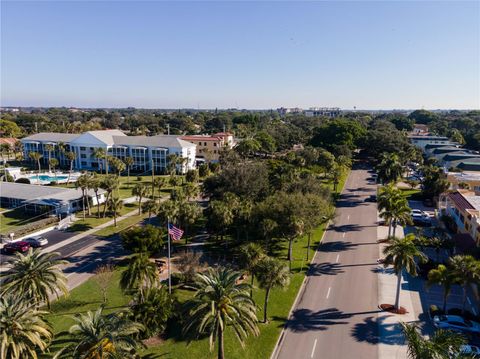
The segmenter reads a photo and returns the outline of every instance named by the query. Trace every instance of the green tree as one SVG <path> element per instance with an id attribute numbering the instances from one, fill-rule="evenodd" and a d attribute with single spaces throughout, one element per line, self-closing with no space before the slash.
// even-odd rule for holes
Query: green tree
<path id="1" fill-rule="evenodd" d="M 109 198 L 108 203 L 108 207 L 114 218 L 114 225 L 116 228 L 117 224 L 117 216 L 120 214 L 124 204 L 123 200 L 117 197 L 111 197 Z"/>
<path id="2" fill-rule="evenodd" d="M 4 137 L 9 137 L 16 138 L 21 136 L 22 135 L 22 131 L 21 129 L 15 122 L 3 119 L 0 119 L 0 127 L 2 131 Z"/>
<path id="3" fill-rule="evenodd" d="M 251 298 L 253 294 L 253 289 L 255 273 L 259 263 L 265 255 L 263 248 L 257 243 L 250 242 L 241 246 L 239 250 L 239 257 L 240 265 L 247 271 L 250 276 L 251 282 L 250 294 Z"/>
<path id="4" fill-rule="evenodd" d="M 178 220 L 183 229 L 185 233 L 185 244 L 188 244 L 188 237 L 190 234 L 190 229 L 197 221 L 201 217 L 202 213 L 202 209 L 197 202 L 185 202 L 179 205 L 178 212 Z"/>
<path id="5" fill-rule="evenodd" d="M 120 286 L 123 291 L 131 291 L 140 290 L 143 286 L 147 285 L 151 285 L 155 283 L 158 278 L 158 272 L 155 264 L 149 260 L 149 256 L 143 253 L 139 253 L 134 255 L 130 261 L 128 266 L 126 270 L 122 272 L 120 282 Z"/>
<path id="6" fill-rule="evenodd" d="M 284 288 L 289 285 L 290 281 L 290 276 L 288 267 L 284 263 L 278 259 L 266 256 L 263 256 L 260 260 L 257 266 L 257 270 L 256 271 L 260 287 L 265 290 L 264 311 L 264 317 L 263 322 L 266 323 L 268 322 L 268 315 L 267 310 L 269 297 L 271 289 L 278 287 L 280 288 Z"/>
<path id="7" fill-rule="evenodd" d="M 465 311 L 465 307 L 467 298 L 467 291 L 469 286 L 473 284 L 480 284 L 480 264 L 473 256 L 469 255 L 457 255 L 449 259 L 450 268 L 451 266 L 452 272 L 455 278 L 457 283 L 461 285 L 463 290 L 463 311 Z"/>
<path id="8" fill-rule="evenodd" d="M 67 159 L 70 163 L 70 167 L 69 174 L 67 180 L 67 185 L 69 184 L 72 172 L 73 172 L 73 168 L 74 162 L 76 158 L 76 156 L 75 152 L 69 151 L 70 152 L 66 152 L 65 155 Z"/>
<path id="9" fill-rule="evenodd" d="M 210 224 L 220 236 L 221 241 L 223 242 L 226 249 L 228 244 L 224 237 L 226 233 L 230 227 L 233 223 L 234 217 L 234 211 L 233 213 L 234 204 L 230 203 L 226 201 L 212 200 L 210 204 L 208 212 L 208 219 Z"/>
<path id="10" fill-rule="evenodd" d="M 141 337 L 145 339 L 160 334 L 165 330 L 167 322 L 173 311 L 173 301 L 168 292 L 164 286 L 153 285 L 142 289 L 134 295 L 133 302 L 130 306 L 130 316 L 133 321 L 144 324 L 144 330 L 141 331 Z"/>
<path id="11" fill-rule="evenodd" d="M 101 186 L 101 180 L 96 173 L 93 173 L 92 177 L 90 179 L 89 187 L 94 191 L 96 199 L 97 211 L 97 218 L 100 218 L 100 207 L 99 194 L 99 190 Z"/>
<path id="12" fill-rule="evenodd" d="M 124 161 L 127 169 L 127 187 L 129 187 L 130 183 L 130 172 L 131 168 L 134 164 L 134 159 L 131 157 L 126 157 Z"/>
<path id="13" fill-rule="evenodd" d="M 393 237 L 395 237 L 397 224 L 398 225 L 404 226 L 412 223 L 411 214 L 411 209 L 408 205 L 408 201 L 405 198 L 401 197 L 394 201 L 393 206 L 392 216 L 393 226 Z"/>
<path id="14" fill-rule="evenodd" d="M 106 195 L 104 203 L 103 216 L 103 218 L 105 218 L 107 209 L 107 206 L 111 197 L 113 193 L 119 186 L 119 181 L 117 177 L 112 175 L 106 175 L 108 176 L 104 177 L 100 184 L 100 188 L 104 189 L 106 191 Z"/>
<path id="15" fill-rule="evenodd" d="M 238 283 L 241 274 L 224 268 L 210 269 L 204 274 L 197 274 L 195 285 L 196 291 L 194 297 L 186 302 L 185 309 L 187 319 L 184 324 L 183 332 L 191 334 L 197 338 L 203 335 L 209 335 L 210 349 L 211 351 L 214 347 L 218 340 L 218 359 L 224 359 L 224 334 L 227 326 L 231 326 L 243 348 L 248 332 L 258 335 L 259 331 L 257 325 L 256 308 L 255 304 L 249 295 L 249 285 L 244 283 Z"/>
<path id="16" fill-rule="evenodd" d="M 433 166 L 423 166 L 422 169 L 424 176 L 422 183 L 422 195 L 426 198 L 432 199 L 437 197 L 448 189 L 450 185 L 446 178 L 445 174 L 443 172 L 440 168 Z"/>
<path id="17" fill-rule="evenodd" d="M 156 213 L 158 209 L 158 204 L 155 200 L 151 199 L 143 203 L 142 204 L 142 211 L 148 213 L 149 222 L 151 221 L 152 213 Z"/>
<path id="18" fill-rule="evenodd" d="M 383 184 L 392 182 L 396 183 L 402 175 L 403 169 L 402 163 L 400 161 L 399 156 L 395 153 L 383 153 L 381 156 L 380 163 L 376 167 L 378 178 Z"/>
<path id="19" fill-rule="evenodd" d="M 199 171 L 195 169 L 193 169 L 188 171 L 187 172 L 185 178 L 187 182 L 192 183 L 198 183 L 199 179 Z"/>
<path id="20" fill-rule="evenodd" d="M 442 286 L 444 291 L 443 302 L 443 311 L 446 312 L 447 302 L 448 297 L 451 291 L 451 286 L 455 283 L 456 279 L 453 271 L 442 264 L 439 264 L 437 268 L 429 271 L 428 276 L 428 281 L 427 283 L 429 287 L 435 284 Z"/>
<path id="21" fill-rule="evenodd" d="M 55 149 L 53 145 L 51 144 L 46 144 L 44 148 L 47 152 L 48 154 L 48 158 L 49 172 L 51 172 L 50 161 L 52 159 L 51 154 L 54 150 Z"/>
<path id="22" fill-rule="evenodd" d="M 29 156 L 32 160 L 37 162 L 38 169 L 37 174 L 37 184 L 40 184 L 39 179 L 38 177 L 41 171 L 41 165 L 40 161 L 43 157 L 43 155 L 37 152 L 29 152 Z"/>
<path id="23" fill-rule="evenodd" d="M 56 180 L 57 178 L 56 168 L 59 164 L 59 163 L 58 159 L 54 158 L 50 158 L 49 161 L 49 166 L 51 170 L 53 170 Z"/>
<path id="24" fill-rule="evenodd" d="M 76 322 L 69 330 L 69 337 L 67 341 L 69 344 L 58 353 L 54 358 L 61 358 L 61 357 L 78 359 L 83 358 L 137 358 L 136 352 L 137 348 L 143 346 L 137 336 L 144 330 L 144 326 L 139 323 L 129 320 L 125 314 L 121 313 L 114 313 L 107 315 L 103 315 L 103 307 L 101 307 L 95 312 L 88 311 L 86 314 L 76 314 L 73 318 Z"/>
<path id="25" fill-rule="evenodd" d="M 55 252 L 45 253 L 38 249 L 33 250 L 31 247 L 26 254 L 17 253 L 13 259 L 9 260 L 10 268 L 6 271 L 0 272 L 0 277 L 3 281 L 1 291 L 2 295 L 12 294 L 32 301 L 38 305 L 45 301 L 50 308 L 50 297 L 53 293 L 58 297 L 59 293 L 68 294 L 68 290 L 66 285 L 67 280 L 60 267 L 68 262 L 59 259 L 59 253 Z"/>
<path id="26" fill-rule="evenodd" d="M 461 334 L 451 331 L 439 329 L 435 331 L 433 335 L 428 338 L 423 337 L 419 331 L 416 324 L 401 323 L 403 335 L 404 335 L 407 342 L 407 352 L 408 358 L 415 359 L 443 359 L 457 357 L 460 353 L 462 345 L 466 344 L 466 338 Z"/>
<path id="27" fill-rule="evenodd" d="M 37 351 L 45 352 L 53 335 L 50 326 L 42 318 L 48 312 L 38 310 L 35 303 L 27 301 L 17 293 L 11 293 L 0 297 L 0 341 L 1 345 L 0 354 L 0 359 L 9 359 L 38 358 Z"/>
<path id="28" fill-rule="evenodd" d="M 132 195 L 137 197 L 138 201 L 138 206 L 139 206 L 138 210 L 139 212 L 137 213 L 141 214 L 142 208 L 141 203 L 142 205 L 142 199 L 148 196 L 149 192 L 150 192 L 148 187 L 144 184 L 142 183 L 138 183 L 132 190 Z"/>
<path id="29" fill-rule="evenodd" d="M 100 169 L 100 173 L 102 173 L 102 167 L 105 167 L 106 173 L 107 175 L 108 173 L 108 169 L 107 171 L 105 163 L 106 159 L 106 152 L 104 148 L 96 147 L 94 149 L 92 154 L 94 158 L 95 158 L 98 160 L 102 160 L 102 162 L 98 162 L 99 167 Z"/>
<path id="30" fill-rule="evenodd" d="M 387 267 L 392 264 L 394 271 L 397 276 L 397 286 L 395 304 L 395 308 L 399 309 L 400 294 L 402 274 L 404 270 L 412 276 L 417 276 L 417 265 L 415 261 L 417 258 L 421 261 L 426 261 L 427 257 L 417 248 L 414 242 L 414 234 L 409 234 L 403 238 L 399 238 L 393 237 L 388 245 L 384 248 L 383 252 L 385 256 L 384 266 Z"/>
<path id="31" fill-rule="evenodd" d="M 80 175 L 75 183 L 75 186 L 77 189 L 80 188 L 82 192 L 82 202 L 83 218 L 85 221 L 85 208 L 86 200 L 88 203 L 88 199 L 86 195 L 90 185 L 91 177 L 89 173 L 85 173 L 85 174 Z"/>
<path id="32" fill-rule="evenodd" d="M 392 182 L 386 185 L 379 188 L 378 193 L 378 209 L 380 212 L 380 217 L 384 219 L 388 224 L 389 228 L 388 235 L 388 239 L 391 236 L 392 224 L 395 212 L 396 203 L 402 200 L 402 196 L 401 192 Z"/>
<path id="33" fill-rule="evenodd" d="M 237 144 L 234 149 L 244 158 L 252 156 L 261 149 L 261 145 L 259 141 L 258 141 L 254 138 L 245 138 Z"/>
<path id="34" fill-rule="evenodd" d="M 144 253 L 150 255 L 157 252 L 162 248 L 163 244 L 163 237 L 165 233 L 161 228 L 150 225 L 145 225 L 147 226 L 134 227 L 125 231 L 121 232 L 120 236 L 122 243 L 123 247 L 127 250 L 136 253 Z"/>

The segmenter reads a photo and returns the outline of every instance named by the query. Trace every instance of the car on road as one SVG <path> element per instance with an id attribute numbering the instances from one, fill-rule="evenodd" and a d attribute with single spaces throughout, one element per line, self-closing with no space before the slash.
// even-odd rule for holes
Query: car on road
<path id="1" fill-rule="evenodd" d="M 40 236 L 36 236 L 34 237 L 30 237 L 23 240 L 28 243 L 31 247 L 35 248 L 42 247 L 48 244 L 48 239 L 44 237 Z"/>
<path id="2" fill-rule="evenodd" d="M 3 248 L 3 252 L 7 254 L 13 254 L 17 252 L 19 252 L 24 253 L 28 251 L 30 247 L 31 247 L 29 243 L 25 241 L 16 241 L 18 242 L 13 242 L 5 244 Z"/>
<path id="3" fill-rule="evenodd" d="M 434 326 L 440 329 L 444 329 L 472 333 L 480 333 L 480 323 L 466 319 L 462 318 L 461 316 L 451 315 L 441 315 L 433 317 L 433 322 Z"/>
<path id="4" fill-rule="evenodd" d="M 411 212 L 411 218 L 414 224 L 414 225 L 425 226 L 430 226 L 431 224 L 431 220 L 430 216 L 426 213 L 418 209 L 413 209 Z"/>
<path id="5" fill-rule="evenodd" d="M 465 356 L 469 358 L 480 358 L 480 349 L 478 346 L 470 345 L 462 345 L 460 348 L 460 352 L 458 357 L 465 357 Z"/>

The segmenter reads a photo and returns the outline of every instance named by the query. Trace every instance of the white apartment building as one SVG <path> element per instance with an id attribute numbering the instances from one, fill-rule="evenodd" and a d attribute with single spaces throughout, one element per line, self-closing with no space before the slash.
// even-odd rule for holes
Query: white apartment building
<path id="1" fill-rule="evenodd" d="M 47 145 L 51 145 L 53 149 L 51 156 L 59 159 L 60 165 L 69 166 L 69 162 L 64 153 L 69 152 L 75 153 L 74 168 L 78 170 L 99 170 L 105 166 L 105 160 L 95 157 L 95 150 L 102 147 L 108 155 L 123 160 L 127 157 L 132 157 L 134 161 L 131 171 L 143 173 L 151 171 L 153 166 L 155 173 L 164 173 L 167 168 L 169 155 L 174 154 L 183 159 L 183 163 L 177 165 L 178 172 L 183 173 L 195 168 L 196 145 L 183 140 L 177 136 L 169 135 L 147 136 L 128 136 L 119 130 L 102 130 L 98 131 L 90 131 L 80 134 L 50 133 L 38 133 L 19 140 L 23 143 L 25 159 L 31 151 L 43 154 L 43 163 L 48 164 L 49 154 Z M 61 146 L 65 151 L 60 151 Z"/>

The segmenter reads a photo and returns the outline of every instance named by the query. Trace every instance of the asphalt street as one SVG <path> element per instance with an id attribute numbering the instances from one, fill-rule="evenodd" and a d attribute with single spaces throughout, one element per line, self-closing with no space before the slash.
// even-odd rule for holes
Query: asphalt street
<path id="1" fill-rule="evenodd" d="M 376 203 L 366 202 L 366 198 L 376 193 L 376 187 L 368 170 L 357 165 L 351 172 L 346 182 L 345 187 L 337 204 L 336 218 L 327 230 L 309 271 L 304 289 L 300 294 L 291 316 L 281 337 L 279 347 L 272 357 L 282 359 L 320 358 L 325 359 L 356 358 L 377 359 L 378 327 L 377 321 L 378 305 L 378 292 L 377 263 L 379 248 L 376 242 L 377 224 Z"/>

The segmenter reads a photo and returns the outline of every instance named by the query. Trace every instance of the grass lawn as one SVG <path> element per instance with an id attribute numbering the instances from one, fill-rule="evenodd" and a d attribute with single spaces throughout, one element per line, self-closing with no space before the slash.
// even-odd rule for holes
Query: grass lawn
<path id="1" fill-rule="evenodd" d="M 88 212 L 84 220 L 82 211 L 77 212 L 76 217 L 79 219 L 73 223 L 67 230 L 71 232 L 76 232 L 85 231 L 107 222 L 113 220 L 113 216 L 110 216 L 107 209 L 107 216 L 104 218 L 97 218 L 97 208 L 96 206 L 91 209 L 92 216 L 88 216 Z M 119 214 L 117 218 L 130 212 L 138 208 L 137 204 L 132 203 L 124 205 Z M 104 206 L 100 206 L 100 212 L 102 215 L 103 207 Z M 123 222 L 119 222 L 119 226 L 120 224 Z"/>
<path id="2" fill-rule="evenodd" d="M 402 188 L 401 191 L 402 191 L 402 195 L 408 200 L 418 200 L 420 199 L 421 191 L 420 189 L 408 189 Z"/>
<path id="3" fill-rule="evenodd" d="M 0 233 L 12 232 L 17 228 L 40 219 L 45 218 L 41 216 L 36 216 L 32 217 L 32 214 L 24 212 L 23 209 L 18 209 L 10 211 L 0 214 Z"/>
<path id="4" fill-rule="evenodd" d="M 307 236 L 297 239 L 294 244 L 291 283 L 285 290 L 276 289 L 271 292 L 269 303 L 269 316 L 270 322 L 266 324 L 259 323 L 261 334 L 257 337 L 250 336 L 247 340 L 245 349 L 242 349 L 233 333 L 228 329 L 225 336 L 225 355 L 229 358 L 269 358 L 280 333 L 284 326 L 291 308 L 305 276 L 308 266 L 306 259 L 307 249 Z M 53 304 L 52 311 L 48 318 L 56 334 L 68 329 L 73 323 L 71 315 L 89 310 L 95 310 L 102 304 L 100 290 L 95 280 L 91 279 L 72 291 L 68 298 L 60 300 Z M 170 328 L 163 343 L 149 348 L 143 351 L 142 355 L 149 354 L 153 357 L 172 358 L 192 358 L 199 359 L 216 357 L 216 351 L 209 352 L 208 338 L 192 342 L 189 346 L 179 335 L 180 327 L 174 324 Z M 118 267 L 108 289 L 108 296 L 109 300 L 106 307 L 107 312 L 119 310 L 129 302 L 130 298 L 121 292 L 118 285 L 120 274 L 123 268 Z M 324 232 L 324 225 L 315 230 L 312 236 L 309 258 L 311 261 Z M 258 306 L 258 317 L 263 319 L 263 304 L 265 292 L 257 287 L 254 288 L 254 299 Z M 180 302 L 187 300 L 194 292 L 177 289 L 173 292 Z M 279 248 L 279 258 L 283 258 L 286 263 L 287 241 L 281 241 Z M 339 189 L 343 187 L 348 174 L 344 175 L 338 186 Z M 109 235 L 105 228 L 105 233 L 99 232 L 103 235 Z M 119 225 L 128 225 L 120 221 Z M 54 343 L 53 350 L 57 349 Z"/>

